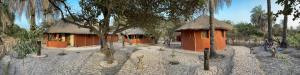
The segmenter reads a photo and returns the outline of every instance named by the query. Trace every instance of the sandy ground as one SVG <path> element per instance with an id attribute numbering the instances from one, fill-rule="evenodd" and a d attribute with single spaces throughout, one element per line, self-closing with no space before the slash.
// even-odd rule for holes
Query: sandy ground
<path id="1" fill-rule="evenodd" d="M 249 48 L 242 46 L 231 46 L 227 47 L 225 51 L 219 52 L 217 53 L 225 56 L 224 58 L 210 59 L 210 71 L 203 71 L 203 60 L 204 60 L 202 52 L 196 52 L 179 49 L 175 47 L 168 48 L 161 45 L 128 45 L 124 48 L 118 43 L 114 45 L 114 49 L 116 52 L 114 55 L 117 64 L 110 67 L 106 67 L 100 63 L 105 61 L 104 55 L 99 52 L 99 46 L 95 46 L 80 48 L 66 48 L 62 49 L 50 48 L 46 48 L 41 51 L 49 56 L 43 58 L 27 57 L 23 59 L 17 59 L 11 56 L 5 56 L 0 62 L 0 73 L 3 74 L 6 67 L 9 67 L 9 75 L 300 75 L 300 69 L 299 64 L 300 57 L 297 56 L 300 52 L 296 50 L 288 50 L 284 52 L 280 52 L 277 58 L 270 57 L 270 53 L 263 51 L 258 47 L 254 48 L 256 54 L 250 54 Z M 67 54 L 62 56 L 58 54 L 63 52 Z M 179 64 L 170 64 L 175 61 L 179 62 Z M 4 66 L 8 64 L 10 66 Z"/>
<path id="2" fill-rule="evenodd" d="M 249 48 L 241 46 L 233 46 L 233 47 L 235 50 L 235 55 L 233 59 L 234 65 L 232 73 L 232 75 L 263 75 L 264 73 L 260 68 L 260 66 L 259 68 L 260 65 L 259 61 L 255 58 L 255 55 L 250 54 L 250 52 Z"/>
<path id="3" fill-rule="evenodd" d="M 178 49 L 162 48 L 164 50 L 160 50 L 161 47 L 155 46 L 143 46 L 145 47 L 140 47 L 138 48 L 139 50 L 132 54 L 129 60 L 128 60 L 117 74 L 118 75 L 227 75 L 232 71 L 230 71 L 232 67 L 233 49 L 228 48 L 226 51 L 220 52 L 218 53 L 225 55 L 225 58 L 219 59 L 210 60 L 210 70 L 208 71 L 204 71 L 203 68 L 203 53 L 201 52 L 186 51 Z M 137 58 L 141 56 L 145 56 L 142 60 L 142 65 L 140 65 L 141 63 Z M 177 61 L 180 63 L 176 65 L 174 65 L 170 64 L 171 61 Z M 173 51 L 174 53 L 174 57 L 171 56 Z M 141 67 L 143 68 L 138 68 Z"/>
<path id="4" fill-rule="evenodd" d="M 126 60 L 127 54 L 128 56 L 127 52 L 134 49 L 134 48 L 129 46 L 125 48 L 119 49 L 122 47 L 118 46 L 114 46 L 120 51 L 116 51 L 114 55 L 116 61 L 118 61 L 118 65 L 113 67 L 107 68 L 100 65 L 101 64 L 99 63 L 104 61 L 104 54 L 100 53 L 98 49 L 87 50 L 71 51 L 65 50 L 66 55 L 61 56 L 57 54 L 63 52 L 63 50 L 55 49 L 44 49 L 43 52 L 44 53 L 48 55 L 49 56 L 45 58 L 41 58 L 27 57 L 23 59 L 17 59 L 10 56 L 6 56 L 1 60 L 0 73 L 5 73 L 1 71 L 3 71 L 4 67 L 3 65 L 8 63 L 9 61 L 9 74 L 12 75 L 114 75 L 119 69 Z M 124 49 L 126 50 L 128 51 L 124 51 Z"/>
<path id="5" fill-rule="evenodd" d="M 300 59 L 294 56 L 299 56 L 300 52 L 299 50 L 294 50 L 296 49 L 289 48 L 284 51 L 281 51 L 277 53 L 275 58 L 271 57 L 271 53 L 266 51 L 264 51 L 262 47 L 255 47 L 254 50 L 255 48 L 256 58 L 260 61 L 261 65 L 260 67 L 266 74 L 267 75 L 300 75 Z"/>

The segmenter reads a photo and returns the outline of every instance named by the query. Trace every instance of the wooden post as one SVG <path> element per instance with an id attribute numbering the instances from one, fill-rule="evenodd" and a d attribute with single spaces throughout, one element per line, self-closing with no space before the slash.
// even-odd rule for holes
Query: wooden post
<path id="1" fill-rule="evenodd" d="M 38 47 L 37 52 L 37 56 L 40 56 L 41 54 L 41 41 L 37 41 L 37 49 Z"/>
<path id="2" fill-rule="evenodd" d="M 204 51 L 204 70 L 209 70 L 209 48 L 205 48 Z"/>
<path id="3" fill-rule="evenodd" d="M 276 49 L 275 48 L 271 48 L 272 50 L 272 57 L 274 57 L 275 59 L 276 55 Z"/>

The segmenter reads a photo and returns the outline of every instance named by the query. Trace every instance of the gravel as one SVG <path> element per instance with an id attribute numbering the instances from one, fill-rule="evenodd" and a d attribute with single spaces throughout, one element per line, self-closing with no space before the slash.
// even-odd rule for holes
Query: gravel
<path id="1" fill-rule="evenodd" d="M 126 60 L 126 57 L 128 57 L 128 52 L 133 50 L 133 48 L 129 46 L 125 48 L 120 49 L 121 47 L 119 44 L 114 47 L 119 49 L 116 49 L 121 51 L 117 51 L 114 55 L 116 61 L 118 61 L 118 65 L 113 67 L 105 68 L 103 68 L 100 64 L 100 62 L 104 61 L 104 54 L 100 53 L 99 49 L 87 50 L 81 50 L 71 51 L 65 50 L 66 55 L 62 56 L 56 55 L 59 53 L 63 52 L 62 50 L 58 49 L 45 49 L 44 48 L 43 53 L 45 53 L 49 56 L 44 58 L 39 58 L 27 57 L 23 59 L 17 59 L 13 57 L 9 56 L 5 56 L 1 61 L 0 63 L 3 64 L 7 64 L 5 63 L 10 62 L 9 71 L 10 75 L 114 75 L 121 67 Z M 4 69 L 2 65 L 0 65 L 0 72 Z"/>
<path id="2" fill-rule="evenodd" d="M 235 46 L 226 48 L 226 50 L 221 52 L 217 52 L 217 53 L 226 57 L 222 58 L 210 59 L 210 70 L 208 71 L 203 70 L 204 59 L 203 56 L 203 52 L 196 52 L 174 48 L 167 48 L 162 46 L 144 45 L 135 45 L 131 46 L 127 45 L 124 49 L 121 44 L 115 44 L 113 49 L 116 50 L 114 55 L 117 65 L 112 67 L 103 67 L 100 62 L 104 62 L 104 55 L 99 52 L 99 47 L 86 48 L 90 50 L 82 50 L 85 48 L 80 48 L 76 50 L 72 49 L 44 49 L 42 53 L 46 53 L 49 56 L 44 58 L 39 58 L 27 57 L 23 59 L 17 59 L 13 57 L 9 56 L 5 56 L 0 62 L 0 72 L 2 72 L 4 67 L 3 64 L 10 63 L 9 68 L 9 73 L 12 75 L 264 75 L 265 73 L 268 75 L 276 75 L 281 74 L 286 75 L 290 75 L 290 73 L 281 73 L 281 70 L 286 71 L 293 70 L 292 75 L 296 75 L 300 73 L 298 71 L 300 66 L 299 60 L 295 60 L 287 61 L 293 63 L 289 68 L 287 65 L 281 64 L 274 69 L 270 69 L 270 65 L 277 65 L 279 64 L 272 59 L 274 58 L 268 57 L 270 54 L 258 51 L 256 47 L 254 51 L 258 54 L 251 54 L 248 48 L 241 46 Z M 57 54 L 65 51 L 66 55 L 62 56 L 57 55 Z M 170 64 L 170 62 L 179 62 L 179 64 Z M 290 59 L 296 59 L 295 57 Z M 141 58 L 141 61 L 138 59 Z M 283 70 L 288 69 L 290 70 Z"/>
<path id="3" fill-rule="evenodd" d="M 204 71 L 203 68 L 203 53 L 201 52 L 197 52 L 189 51 L 178 49 L 163 48 L 163 50 L 159 50 L 163 47 L 157 46 L 142 46 L 138 47 L 139 50 L 133 53 L 128 60 L 117 74 L 118 75 L 224 75 L 229 74 L 231 69 L 232 65 L 231 61 L 233 56 L 233 50 L 231 49 L 226 50 L 228 51 L 219 52 L 219 54 L 221 54 L 225 55 L 225 58 L 219 59 L 215 59 L 211 60 L 210 65 L 210 70 L 208 71 Z M 138 63 L 138 57 L 140 57 L 141 56 L 145 56 L 142 60 L 143 67 L 142 69 L 138 69 L 140 63 Z M 170 64 L 170 61 L 177 61 L 180 63 L 176 65 L 174 65 Z M 174 53 L 175 57 L 171 57 L 172 53 Z"/>
<path id="4" fill-rule="evenodd" d="M 261 64 L 260 68 L 267 74 L 265 75 L 300 75 L 300 59 L 290 56 L 296 53 L 300 53 L 294 50 L 288 49 L 286 50 L 288 51 L 279 52 L 276 54 L 276 58 L 271 57 L 271 53 L 269 52 L 264 51 L 262 47 L 255 47 L 255 51 L 257 52 L 256 57 L 260 62 Z"/>
<path id="5" fill-rule="evenodd" d="M 233 68 L 232 75 L 263 75 L 264 73 L 259 67 L 260 63 L 259 62 L 255 57 L 255 55 L 250 54 L 250 49 L 242 46 L 233 46 L 233 47 L 235 50 L 235 55 L 233 59 L 234 64 Z"/>

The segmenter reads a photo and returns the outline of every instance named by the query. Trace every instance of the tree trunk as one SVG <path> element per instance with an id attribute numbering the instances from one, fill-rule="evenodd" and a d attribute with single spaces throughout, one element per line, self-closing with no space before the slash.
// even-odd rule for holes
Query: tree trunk
<path id="1" fill-rule="evenodd" d="M 108 48 L 112 49 L 113 47 L 113 41 L 111 40 L 109 41 L 110 47 Z"/>
<path id="2" fill-rule="evenodd" d="M 287 48 L 288 44 L 287 43 L 287 24 L 288 18 L 288 14 L 284 13 L 283 27 L 282 40 L 281 45 L 280 43 L 280 47 L 285 48 Z M 284 3 L 284 11 L 286 11 L 288 6 L 288 0 L 285 0 Z"/>
<path id="3" fill-rule="evenodd" d="M 154 40 L 154 44 L 158 44 L 159 39 L 158 38 L 160 37 L 153 37 L 155 38 L 151 40 Z"/>
<path id="4" fill-rule="evenodd" d="M 214 9 L 213 4 L 214 4 L 212 0 L 209 0 L 209 12 L 210 16 L 209 20 L 210 28 L 210 57 L 212 57 L 212 58 L 217 56 L 217 52 L 216 54 L 215 48 L 214 45 L 215 47 L 214 43 L 215 45 L 214 38 L 214 33 L 215 29 L 213 23 L 214 13 Z"/>
<path id="5" fill-rule="evenodd" d="M 107 6 L 106 9 L 103 14 L 104 18 L 104 21 L 103 26 L 98 26 L 103 28 L 98 28 L 101 29 L 100 35 L 101 41 L 101 51 L 104 53 L 108 64 L 112 64 L 114 60 L 113 54 L 114 52 L 110 49 L 109 48 L 107 42 L 107 40 L 105 34 L 106 34 L 108 33 L 110 28 L 109 29 L 109 25 L 110 19 L 109 19 L 111 15 L 111 1 L 109 0 L 106 2 Z"/>
<path id="6" fill-rule="evenodd" d="M 268 40 L 269 42 L 273 42 L 272 31 L 272 18 L 271 5 L 271 1 L 269 0 L 267 0 L 267 10 L 268 14 L 267 12 L 268 16 Z"/>
<path id="7" fill-rule="evenodd" d="M 113 51 L 109 49 L 107 42 L 106 41 L 108 40 L 106 40 L 104 35 L 102 35 L 100 36 L 101 42 L 101 51 L 105 56 L 105 60 L 106 60 L 108 64 L 112 64 L 114 59 L 113 56 Z"/>
<path id="8" fill-rule="evenodd" d="M 125 47 L 125 36 L 121 35 L 120 34 L 122 41 L 122 46 Z"/>
<path id="9" fill-rule="evenodd" d="M 36 24 L 35 21 L 35 11 L 33 7 L 31 8 L 30 9 L 30 16 L 31 14 L 30 20 L 31 18 L 30 23 L 31 23 L 30 26 L 30 31 L 35 31 Z"/>

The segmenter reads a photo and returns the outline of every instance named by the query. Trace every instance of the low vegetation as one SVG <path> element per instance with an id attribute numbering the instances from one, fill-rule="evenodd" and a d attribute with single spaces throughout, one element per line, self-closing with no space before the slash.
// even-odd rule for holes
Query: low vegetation
<path id="1" fill-rule="evenodd" d="M 13 47 L 15 48 L 13 48 L 16 53 L 17 53 L 17 57 L 19 58 L 23 58 L 28 54 L 35 52 L 38 50 L 38 44 L 37 42 L 42 35 L 43 32 L 42 32 L 38 30 L 34 31 L 27 31 L 19 32 L 21 33 L 15 36 L 19 37 L 17 39 L 17 44 Z"/>
<path id="2" fill-rule="evenodd" d="M 295 47 L 299 49 L 300 49 L 300 40 L 299 36 L 300 38 L 300 34 L 298 31 L 297 33 L 293 33 L 289 35 L 287 41 L 288 39 L 288 42 L 291 47 Z"/>

